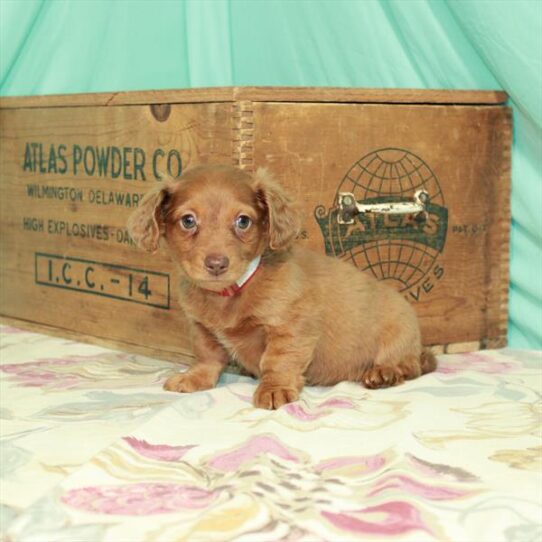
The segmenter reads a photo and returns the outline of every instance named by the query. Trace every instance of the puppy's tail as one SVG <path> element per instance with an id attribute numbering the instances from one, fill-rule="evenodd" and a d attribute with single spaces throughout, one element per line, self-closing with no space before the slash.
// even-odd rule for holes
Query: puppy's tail
<path id="1" fill-rule="evenodd" d="M 437 367 L 437 360 L 434 354 L 428 349 L 423 349 L 420 358 L 421 369 L 423 374 L 429 373 L 435 371 Z"/>

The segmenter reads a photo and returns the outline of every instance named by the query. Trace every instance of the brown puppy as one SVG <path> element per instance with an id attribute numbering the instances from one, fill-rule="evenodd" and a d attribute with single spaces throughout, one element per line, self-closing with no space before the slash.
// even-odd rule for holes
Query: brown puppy
<path id="1" fill-rule="evenodd" d="M 179 180 L 160 186 L 147 195 L 129 220 L 128 228 L 136 243 L 146 251 L 156 252 L 161 235 L 180 271 L 180 303 L 193 327 L 193 347 L 197 362 L 187 372 L 170 376 L 164 389 L 181 392 L 191 392 L 213 388 L 229 359 L 233 358 L 250 373 L 261 380 L 253 398 L 255 406 L 272 410 L 297 399 L 304 384 L 331 385 L 346 380 L 361 382 L 369 388 L 392 386 L 435 369 L 435 359 L 430 352 L 422 350 L 419 327 L 414 310 L 397 292 L 347 263 L 292 246 L 299 229 L 299 213 L 293 201 L 265 170 L 259 170 L 254 177 L 229 166 L 200 166 L 186 171 Z"/>

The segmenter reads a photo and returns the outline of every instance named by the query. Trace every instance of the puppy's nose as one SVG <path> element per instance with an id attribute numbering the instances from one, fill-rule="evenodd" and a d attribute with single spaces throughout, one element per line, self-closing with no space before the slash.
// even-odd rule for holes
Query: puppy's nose
<path id="1" fill-rule="evenodd" d="M 204 263 L 206 269 L 212 274 L 217 276 L 223 273 L 227 270 L 229 265 L 229 261 L 228 257 L 221 255 L 214 254 L 210 254 L 205 258 Z"/>

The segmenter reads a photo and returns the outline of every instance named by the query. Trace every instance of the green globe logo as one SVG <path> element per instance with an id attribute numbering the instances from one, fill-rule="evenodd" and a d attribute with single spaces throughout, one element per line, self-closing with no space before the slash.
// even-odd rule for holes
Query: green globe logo
<path id="1" fill-rule="evenodd" d="M 406 150 L 395 148 L 383 148 L 367 154 L 352 166 L 339 185 L 333 205 L 327 212 L 324 206 L 318 206 L 315 210 L 315 216 L 324 237 L 326 253 L 351 261 L 361 270 L 371 272 L 377 279 L 394 281 L 400 291 L 408 290 L 422 280 L 432 268 L 445 243 L 448 219 L 448 212 L 445 206 L 444 198 L 438 179 L 429 167 L 421 158 Z M 358 215 L 353 225 L 338 224 L 337 196 L 339 192 L 352 192 L 357 200 L 365 204 L 398 202 L 412 200 L 415 192 L 422 189 L 429 194 L 429 201 L 426 205 L 427 219 L 421 222 L 409 215 L 372 214 Z"/>

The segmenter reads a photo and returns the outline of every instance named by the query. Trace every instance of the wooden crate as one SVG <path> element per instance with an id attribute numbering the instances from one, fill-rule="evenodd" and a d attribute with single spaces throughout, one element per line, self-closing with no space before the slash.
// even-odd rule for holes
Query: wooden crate
<path id="1" fill-rule="evenodd" d="M 506 344 L 507 320 L 511 116 L 504 93 L 489 91 L 431 91 L 307 88 L 220 88 L 204 89 L 7 98 L 0 99 L 1 316 L 14 324 L 169 359 L 191 354 L 185 321 L 176 301 L 174 267 L 164 253 L 152 258 L 136 249 L 126 233 L 126 220 L 145 192 L 167 172 L 174 175 L 197 163 L 232 163 L 247 170 L 266 165 L 304 204 L 305 220 L 299 243 L 353 262 L 360 268 L 392 283 L 418 310 L 425 343 L 441 351 L 463 351 Z M 396 216 L 377 216 L 346 227 L 337 223 L 336 200 L 338 191 L 352 191 L 360 201 L 378 202 L 410 197 L 420 187 L 430 193 L 429 220 L 417 229 Z"/>

